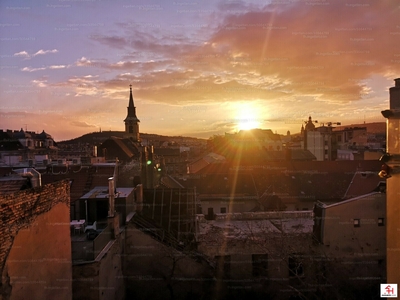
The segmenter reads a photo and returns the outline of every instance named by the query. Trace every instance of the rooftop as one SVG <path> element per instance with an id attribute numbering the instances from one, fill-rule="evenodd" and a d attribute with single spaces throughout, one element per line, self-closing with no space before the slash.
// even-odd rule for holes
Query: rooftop
<path id="1" fill-rule="evenodd" d="M 319 203 L 325 208 L 327 208 L 334 207 L 346 204 L 352 202 L 362 200 L 366 200 L 377 195 L 382 195 L 382 193 L 378 192 L 374 192 L 367 194 L 356 197 L 346 200 L 339 202 L 333 204 L 327 205 L 323 203 Z"/>
<path id="2" fill-rule="evenodd" d="M 108 198 L 108 186 L 98 186 L 96 187 L 95 187 L 87 193 L 83 195 L 80 199 L 91 199 L 95 198 L 99 199 L 104 198 Z M 136 188 L 118 187 L 116 188 L 117 192 L 115 198 L 125 198 L 129 196 L 135 189 Z"/>
<path id="3" fill-rule="evenodd" d="M 18 175 L 11 175 L 13 176 L 8 176 L 0 177 L 0 194 L 11 193 L 19 191 L 27 188 L 31 186 L 27 178 L 24 178 Z"/>
<path id="4" fill-rule="evenodd" d="M 205 220 L 202 215 L 197 215 L 199 223 L 200 236 L 206 236 L 218 232 L 226 238 L 242 239 L 246 239 L 253 235 L 263 235 L 267 233 L 276 233 L 303 234 L 312 233 L 314 223 L 312 211 L 305 211 L 299 212 L 297 211 L 289 212 L 273 212 L 251 213 L 217 214 L 216 215 L 216 220 Z"/>

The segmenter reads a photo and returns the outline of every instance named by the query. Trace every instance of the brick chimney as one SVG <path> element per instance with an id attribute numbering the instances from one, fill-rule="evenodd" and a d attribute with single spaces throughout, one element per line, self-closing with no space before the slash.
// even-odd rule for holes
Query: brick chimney
<path id="1" fill-rule="evenodd" d="M 108 177 L 109 189 L 108 188 L 109 196 L 109 206 L 108 217 L 114 217 L 115 207 L 114 205 L 115 201 L 115 194 L 114 181 L 114 177 L 110 177 L 109 179 Z"/>

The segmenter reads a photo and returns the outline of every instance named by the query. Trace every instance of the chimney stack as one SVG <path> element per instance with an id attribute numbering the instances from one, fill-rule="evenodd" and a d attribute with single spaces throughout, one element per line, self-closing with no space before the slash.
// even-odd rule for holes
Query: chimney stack
<path id="1" fill-rule="evenodd" d="M 108 177 L 109 189 L 109 206 L 108 217 L 114 217 L 115 208 L 114 207 L 115 199 L 114 182 L 114 177 L 110 177 L 109 179 Z"/>
<path id="2" fill-rule="evenodd" d="M 400 109 L 400 78 L 396 78 L 398 79 L 394 79 L 395 83 L 395 86 L 390 88 L 389 90 L 390 96 L 390 109 Z"/>

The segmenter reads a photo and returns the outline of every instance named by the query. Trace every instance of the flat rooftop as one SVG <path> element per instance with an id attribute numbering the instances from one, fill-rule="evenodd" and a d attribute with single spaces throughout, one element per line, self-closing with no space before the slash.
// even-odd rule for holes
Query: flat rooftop
<path id="1" fill-rule="evenodd" d="M 92 199 L 96 198 L 97 199 L 108 198 L 108 186 L 97 186 L 87 193 L 83 195 L 80 199 Z M 117 192 L 115 196 L 115 199 L 128 197 L 135 189 L 136 188 L 123 187 L 119 187 L 115 189 L 117 190 Z"/>

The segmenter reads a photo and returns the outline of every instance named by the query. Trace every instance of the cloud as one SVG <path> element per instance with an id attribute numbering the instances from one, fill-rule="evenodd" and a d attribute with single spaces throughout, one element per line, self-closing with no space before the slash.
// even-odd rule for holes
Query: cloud
<path id="1" fill-rule="evenodd" d="M 25 58 L 29 58 L 30 56 L 27 51 L 21 51 L 19 52 L 14 54 L 13 56 Z"/>
<path id="2" fill-rule="evenodd" d="M 46 67 L 37 68 L 25 67 L 21 69 L 21 71 L 26 72 L 34 72 L 44 70 L 46 70 Z"/>
<path id="3" fill-rule="evenodd" d="M 34 54 L 30 54 L 26 51 L 21 51 L 17 53 L 14 54 L 14 56 L 19 57 L 26 58 L 24 59 L 29 59 L 38 55 L 44 55 L 50 53 L 58 53 L 58 50 L 56 49 L 50 50 L 46 50 L 40 49 L 42 50 L 39 50 L 35 53 Z"/>
<path id="4" fill-rule="evenodd" d="M 29 67 L 25 67 L 21 69 L 21 71 L 26 72 L 33 72 L 40 71 L 48 69 L 63 69 L 69 67 L 65 65 L 50 65 L 52 66 L 44 67 L 35 68 Z"/>
<path id="5" fill-rule="evenodd" d="M 94 35 L 93 36 L 92 34 L 89 38 L 94 41 L 107 45 L 114 48 L 121 49 L 126 47 L 129 46 L 129 42 L 126 38 L 117 36 Z"/>
<path id="6" fill-rule="evenodd" d="M 85 57 L 83 57 L 81 58 L 75 62 L 75 65 L 79 67 L 92 67 L 105 68 L 107 67 L 107 63 L 106 61 L 96 60 L 91 60 Z"/>
<path id="7" fill-rule="evenodd" d="M 311 0 L 307 2 L 300 1 L 274 2 L 261 7 L 240 2 L 219 5 L 219 17 L 218 26 L 211 28 L 207 40 L 199 43 L 180 35 L 164 36 L 155 29 L 146 31 L 139 27 L 125 25 L 125 35 L 99 36 L 91 39 L 110 47 L 127 49 L 131 52 L 118 62 L 94 61 L 83 57 L 75 64 L 79 66 L 94 66 L 110 70 L 121 70 L 120 74 L 108 80 L 99 81 L 100 88 L 112 91 L 123 89 L 130 83 L 134 85 L 136 96 L 159 103 L 185 103 L 211 101 L 239 101 L 249 99 L 263 99 L 269 102 L 290 98 L 294 101 L 299 96 L 309 97 L 321 102 L 340 104 L 362 99 L 372 93 L 362 80 L 378 74 L 384 76 L 398 73 L 398 41 L 395 34 L 399 28 L 397 14 L 391 13 L 398 8 L 392 1 L 382 1 L 364 6 L 349 5 L 348 1 L 323 2 Z"/>
<path id="8" fill-rule="evenodd" d="M 387 14 L 397 7 L 389 1 L 372 3 L 367 7 L 348 7 L 345 0 L 332 3 L 307 1 L 287 1 L 288 5 L 278 5 L 276 1 L 263 7 L 248 7 L 245 3 L 220 6 L 218 26 L 210 28 L 208 38 L 201 41 L 190 39 L 185 40 L 178 36 L 159 38 L 152 32 L 146 34 L 138 29 L 130 29 L 131 35 L 114 35 L 91 38 L 99 43 L 115 48 L 123 48 L 127 51 L 113 61 L 83 56 L 73 64 L 94 75 L 90 66 L 106 70 L 107 77 L 96 75 L 74 76 L 56 85 L 71 87 L 73 95 L 82 99 L 97 99 L 101 108 L 108 101 L 126 100 L 130 84 L 132 84 L 135 101 L 146 100 L 146 105 L 161 104 L 179 106 L 195 104 L 245 102 L 257 101 L 261 108 L 272 113 L 259 118 L 266 122 L 283 123 L 285 127 L 292 122 L 300 123 L 311 113 L 319 120 L 331 118 L 333 109 L 340 111 L 345 107 L 357 108 L 361 100 L 370 105 L 366 98 L 374 97 L 375 90 L 364 79 L 377 75 L 399 74 L 399 64 L 394 62 L 399 56 L 396 35 L 390 33 L 398 31 L 398 22 L 394 14 Z M 205 132 L 229 131 L 235 128 L 236 122 L 231 116 L 224 117 L 224 121 L 209 122 L 204 128 Z M 279 111 L 279 117 L 273 114 Z"/>
<path id="9" fill-rule="evenodd" d="M 50 53 L 57 53 L 58 51 L 57 49 L 49 50 L 44 50 L 42 49 L 38 51 L 34 54 L 31 56 L 44 55 Z"/>
<path id="10" fill-rule="evenodd" d="M 71 121 L 69 124 L 73 126 L 80 127 L 90 128 L 91 127 L 96 127 L 95 125 L 89 124 L 85 122 L 79 121 Z"/>
<path id="11" fill-rule="evenodd" d="M 67 67 L 66 65 L 52 65 L 48 67 L 50 68 L 48 69 L 63 69 Z"/>
<path id="12" fill-rule="evenodd" d="M 43 80 L 45 79 L 41 80 L 32 80 L 31 82 L 37 86 L 38 87 L 47 87 L 47 80 Z"/>
<path id="13" fill-rule="evenodd" d="M 241 72 L 254 72 L 262 76 L 275 76 L 281 82 L 287 82 L 292 94 L 313 95 L 317 97 L 343 101 L 360 99 L 366 90 L 359 82 L 375 74 L 385 75 L 389 70 L 400 69 L 392 62 L 398 51 L 395 47 L 399 40 L 390 35 L 391 31 L 396 31 L 398 20 L 393 12 L 396 8 L 395 4 L 389 1 L 370 4 L 366 7 L 352 7 L 346 6 L 347 1 L 336 1 L 322 5 L 308 5 L 303 2 L 297 2 L 282 9 L 276 9 L 268 5 L 262 11 L 253 11 L 226 16 L 208 42 L 208 52 L 223 56 L 219 66 L 226 70 Z"/>

